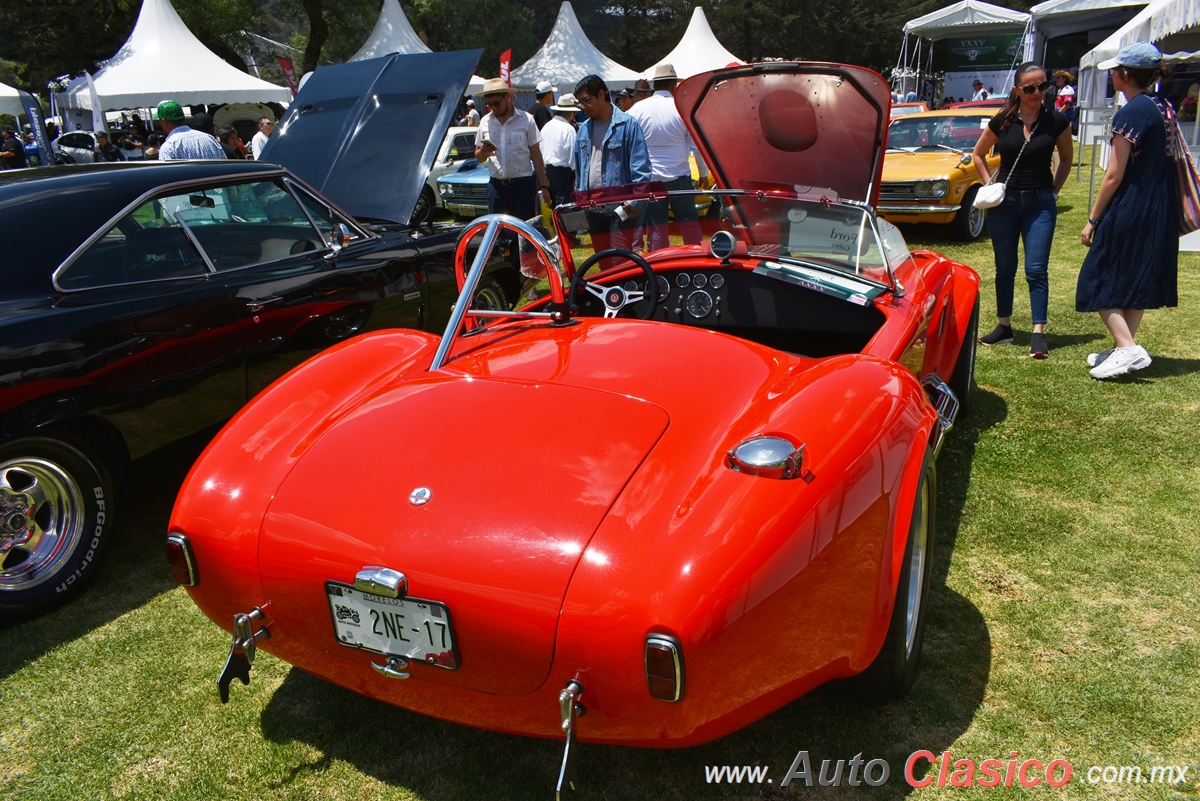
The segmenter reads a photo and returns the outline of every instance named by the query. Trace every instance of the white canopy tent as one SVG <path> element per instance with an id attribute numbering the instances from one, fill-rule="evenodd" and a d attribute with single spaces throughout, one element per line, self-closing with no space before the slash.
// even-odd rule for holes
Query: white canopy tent
<path id="1" fill-rule="evenodd" d="M 1066 34 L 1084 31 L 1117 28 L 1124 24 L 1141 8 L 1147 5 L 1150 0 L 1049 0 L 1033 6 L 1031 10 L 1035 30 L 1042 41 Z"/>
<path id="2" fill-rule="evenodd" d="M 10 115 L 15 119 L 19 119 L 20 115 L 24 114 L 25 110 L 17 89 L 0 82 L 0 115 Z"/>
<path id="3" fill-rule="evenodd" d="M 511 84 L 514 88 L 532 90 L 538 82 L 545 80 L 561 87 L 570 86 L 589 74 L 597 74 L 613 89 L 628 88 L 640 77 L 638 73 L 617 63 L 600 52 L 583 32 L 569 0 L 564 0 L 553 28 L 546 42 L 534 56 L 512 72 Z"/>
<path id="4" fill-rule="evenodd" d="M 291 95 L 289 89 L 263 81 L 235 68 L 210 51 L 190 32 L 168 0 L 144 0 L 133 32 L 114 57 L 93 76 L 96 93 L 104 110 L 152 108 L 165 99 L 172 99 L 184 105 L 239 102 L 289 102 Z M 93 108 L 90 93 L 85 84 L 68 89 L 68 105 L 85 109 Z"/>
<path id="5" fill-rule="evenodd" d="M 1124 45 L 1139 41 L 1153 41 L 1166 55 L 1165 61 L 1169 64 L 1200 60 L 1196 55 L 1200 48 L 1200 5 L 1192 0 L 1154 0 L 1117 31 L 1081 58 L 1078 97 L 1082 108 L 1101 108 L 1106 105 L 1107 75 L 1097 68 L 1099 63 L 1114 57 Z"/>
<path id="6" fill-rule="evenodd" d="M 395 52 L 408 54 L 431 52 L 430 48 L 417 36 L 397 0 L 384 0 L 378 19 L 368 39 L 362 46 L 348 61 L 359 61 L 383 56 Z"/>
<path id="7" fill-rule="evenodd" d="M 951 5 L 907 22 L 903 28 L 904 36 L 900 57 L 894 75 L 900 78 L 905 88 L 909 78 L 919 76 L 922 69 L 922 51 L 921 40 L 927 40 L 931 43 L 947 39 L 1019 34 L 1028 39 L 1033 20 L 1030 14 L 976 0 L 960 0 Z M 1012 70 L 1019 61 L 1020 48 L 1012 60 L 1007 76 L 1002 85 L 1011 85 Z M 931 44 L 926 50 L 924 70 L 927 74 L 932 72 L 931 62 L 933 49 Z M 915 40 L 910 45 L 910 37 Z M 1029 48 L 1026 41 L 1024 49 Z"/>
<path id="8" fill-rule="evenodd" d="M 673 66 L 678 76 L 682 80 L 699 73 L 721 68 L 733 63 L 741 64 L 745 63 L 722 46 L 709 26 L 703 8 L 696 6 L 688 27 L 680 41 L 668 55 L 647 69 L 646 76 L 652 76 L 655 68 L 660 64 L 669 64 Z"/>
<path id="9" fill-rule="evenodd" d="M 412 54 L 432 52 L 430 48 L 419 38 L 397 0 L 384 0 L 376 23 L 368 39 L 348 61 L 359 61 L 383 56 L 392 53 Z M 474 94 L 482 89 L 484 82 L 483 78 L 473 75 L 467 89 L 467 94 Z"/>

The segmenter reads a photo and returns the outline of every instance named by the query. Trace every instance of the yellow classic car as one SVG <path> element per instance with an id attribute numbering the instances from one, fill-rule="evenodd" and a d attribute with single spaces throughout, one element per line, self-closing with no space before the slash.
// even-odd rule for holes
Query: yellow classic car
<path id="1" fill-rule="evenodd" d="M 986 211 L 972 207 L 977 188 L 983 184 L 971 160 L 971 152 L 996 110 L 965 108 L 914 114 L 892 120 L 889 129 L 878 208 L 879 214 L 891 223 L 949 223 L 956 238 L 970 241 L 980 238 L 985 225 Z M 993 152 L 988 155 L 989 171 L 995 172 L 999 164 L 999 156 Z"/>

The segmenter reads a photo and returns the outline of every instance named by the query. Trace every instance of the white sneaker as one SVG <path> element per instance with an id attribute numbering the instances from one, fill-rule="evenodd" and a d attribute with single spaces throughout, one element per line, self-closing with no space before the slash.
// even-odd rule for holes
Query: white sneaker
<path id="1" fill-rule="evenodd" d="M 1110 356 L 1089 371 L 1092 378 L 1099 379 L 1104 379 L 1126 374 L 1133 370 L 1141 369 L 1151 364 L 1151 359 L 1145 350 L 1139 345 L 1114 348 Z"/>
<path id="2" fill-rule="evenodd" d="M 1096 366 L 1108 358 L 1113 352 L 1115 348 L 1110 348 L 1098 353 L 1089 353 L 1086 360 L 1088 367 L 1094 367 Z"/>

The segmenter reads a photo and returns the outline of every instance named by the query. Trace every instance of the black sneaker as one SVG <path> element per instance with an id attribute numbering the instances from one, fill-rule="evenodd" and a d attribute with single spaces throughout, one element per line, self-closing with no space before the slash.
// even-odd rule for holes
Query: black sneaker
<path id="1" fill-rule="evenodd" d="M 1043 359 L 1047 358 L 1049 350 L 1044 334 L 1037 332 L 1031 333 L 1030 352 L 1030 357 L 1037 359 Z"/>
<path id="2" fill-rule="evenodd" d="M 998 324 L 990 333 L 979 338 L 979 343 L 986 346 L 1011 343 L 1014 341 L 1013 332 L 1012 328 L 1009 326 Z"/>

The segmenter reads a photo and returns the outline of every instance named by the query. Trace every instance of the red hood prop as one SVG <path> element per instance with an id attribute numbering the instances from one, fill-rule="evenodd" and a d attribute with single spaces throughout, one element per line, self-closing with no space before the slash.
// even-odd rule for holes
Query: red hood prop
<path id="1" fill-rule="evenodd" d="M 699 74 L 681 83 L 675 93 L 676 105 L 720 187 L 738 189 L 747 181 L 768 181 L 801 187 L 802 194 L 810 188 L 832 189 L 840 198 L 863 201 L 876 205 L 889 119 L 890 86 L 880 74 L 864 68 L 830 63 L 793 62 L 747 65 Z"/>

